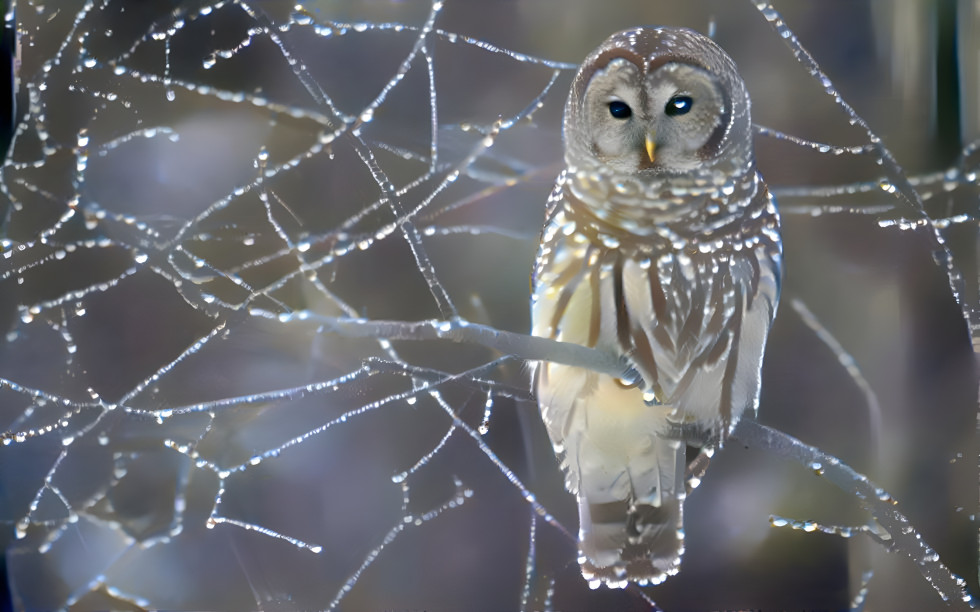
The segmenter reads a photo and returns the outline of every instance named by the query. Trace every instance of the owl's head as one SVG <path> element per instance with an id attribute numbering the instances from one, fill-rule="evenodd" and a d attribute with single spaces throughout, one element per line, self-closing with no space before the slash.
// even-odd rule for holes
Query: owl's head
<path id="1" fill-rule="evenodd" d="M 620 174 L 656 177 L 688 174 L 709 171 L 721 162 L 743 166 L 751 160 L 751 124 L 748 95 L 733 60 L 711 40 L 701 34 L 685 28 L 646 27 L 623 31 L 612 36 L 584 60 L 574 81 L 565 110 L 566 163 L 584 169 L 606 168 Z"/>

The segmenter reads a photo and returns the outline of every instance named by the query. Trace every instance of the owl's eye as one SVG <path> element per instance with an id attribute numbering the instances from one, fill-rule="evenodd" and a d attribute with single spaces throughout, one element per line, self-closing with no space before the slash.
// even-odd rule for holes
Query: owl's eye
<path id="1" fill-rule="evenodd" d="M 669 116 L 674 116 L 683 115 L 689 112 L 693 105 L 693 99 L 687 95 L 676 95 L 669 100 L 665 108 L 665 114 Z"/>
<path id="2" fill-rule="evenodd" d="M 621 101 L 613 101 L 608 104 L 610 114 L 617 119 L 628 119 L 632 114 L 632 110 L 627 104 Z"/>

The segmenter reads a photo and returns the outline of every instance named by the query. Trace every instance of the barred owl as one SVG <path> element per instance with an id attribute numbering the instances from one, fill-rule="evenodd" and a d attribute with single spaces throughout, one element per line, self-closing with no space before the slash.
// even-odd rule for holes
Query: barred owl
<path id="1" fill-rule="evenodd" d="M 682 515 L 687 443 L 678 431 L 700 431 L 709 440 L 722 442 L 746 409 L 757 410 L 764 348 L 779 299 L 782 253 L 778 210 L 754 164 L 749 95 L 732 59 L 711 40 L 687 28 L 643 27 L 614 34 L 584 60 L 575 78 L 565 107 L 563 129 L 565 166 L 550 197 L 532 282 L 532 334 L 574 343 L 622 355 L 638 376 L 624 379 L 544 361 L 535 372 L 537 398 L 544 423 L 564 471 L 566 489 L 576 496 L 579 509 L 579 563 L 591 586 L 659 583 L 678 571 L 684 546 Z"/>

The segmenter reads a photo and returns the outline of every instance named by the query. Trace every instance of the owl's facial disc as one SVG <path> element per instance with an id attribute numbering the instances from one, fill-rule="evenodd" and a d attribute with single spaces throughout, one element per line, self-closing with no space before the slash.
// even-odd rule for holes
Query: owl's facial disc
<path id="1" fill-rule="evenodd" d="M 583 102 L 585 123 L 591 130 L 591 152 L 599 162 L 619 172 L 633 172 L 639 162 L 635 153 L 643 153 L 646 131 L 645 91 L 637 85 L 642 84 L 643 77 L 641 69 L 634 63 L 623 58 L 614 58 L 604 68 L 596 71 L 585 90 Z"/>
<path id="2" fill-rule="evenodd" d="M 672 62 L 661 65 L 648 74 L 634 63 L 624 58 L 615 58 L 593 75 L 584 93 L 583 107 L 591 130 L 592 153 L 601 164 L 621 173 L 662 174 L 684 173 L 704 163 L 717 153 L 726 134 L 730 115 L 727 98 L 716 78 L 705 69 L 679 62 Z"/>
<path id="3" fill-rule="evenodd" d="M 685 172 L 708 161 L 718 153 L 727 132 L 730 115 L 728 100 L 718 80 L 710 73 L 702 68 L 682 63 L 667 63 L 653 71 L 646 79 L 645 84 L 648 99 L 650 130 L 653 136 L 657 154 L 654 164 L 669 172 Z"/>

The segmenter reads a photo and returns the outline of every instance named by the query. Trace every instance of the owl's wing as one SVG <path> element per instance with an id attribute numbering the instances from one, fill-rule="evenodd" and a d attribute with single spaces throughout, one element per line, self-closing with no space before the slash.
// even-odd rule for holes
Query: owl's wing
<path id="1" fill-rule="evenodd" d="M 538 241 L 539 247 L 531 277 L 531 289 L 533 294 L 538 282 L 542 268 L 545 266 L 549 258 L 545 256 L 545 249 L 549 247 L 548 243 L 544 238 L 544 234 L 551 225 L 558 210 L 560 210 L 563 199 L 564 187 L 567 175 L 567 170 L 563 170 L 557 178 L 554 186 L 547 200 L 545 210 L 545 221 Z"/>
<path id="2" fill-rule="evenodd" d="M 762 358 L 769 328 L 775 315 L 781 271 L 779 246 L 764 240 L 743 248 L 724 241 L 720 247 L 704 252 L 668 251 L 651 258 L 650 264 L 627 259 L 622 266 L 622 303 L 617 324 L 620 347 L 639 373 L 648 392 L 659 403 L 675 407 L 677 423 L 697 423 L 725 436 L 747 407 L 757 406 Z M 762 214 L 750 220 L 737 236 L 757 234 L 751 224 L 778 224 L 778 217 L 764 186 L 749 206 L 757 206 Z"/>

